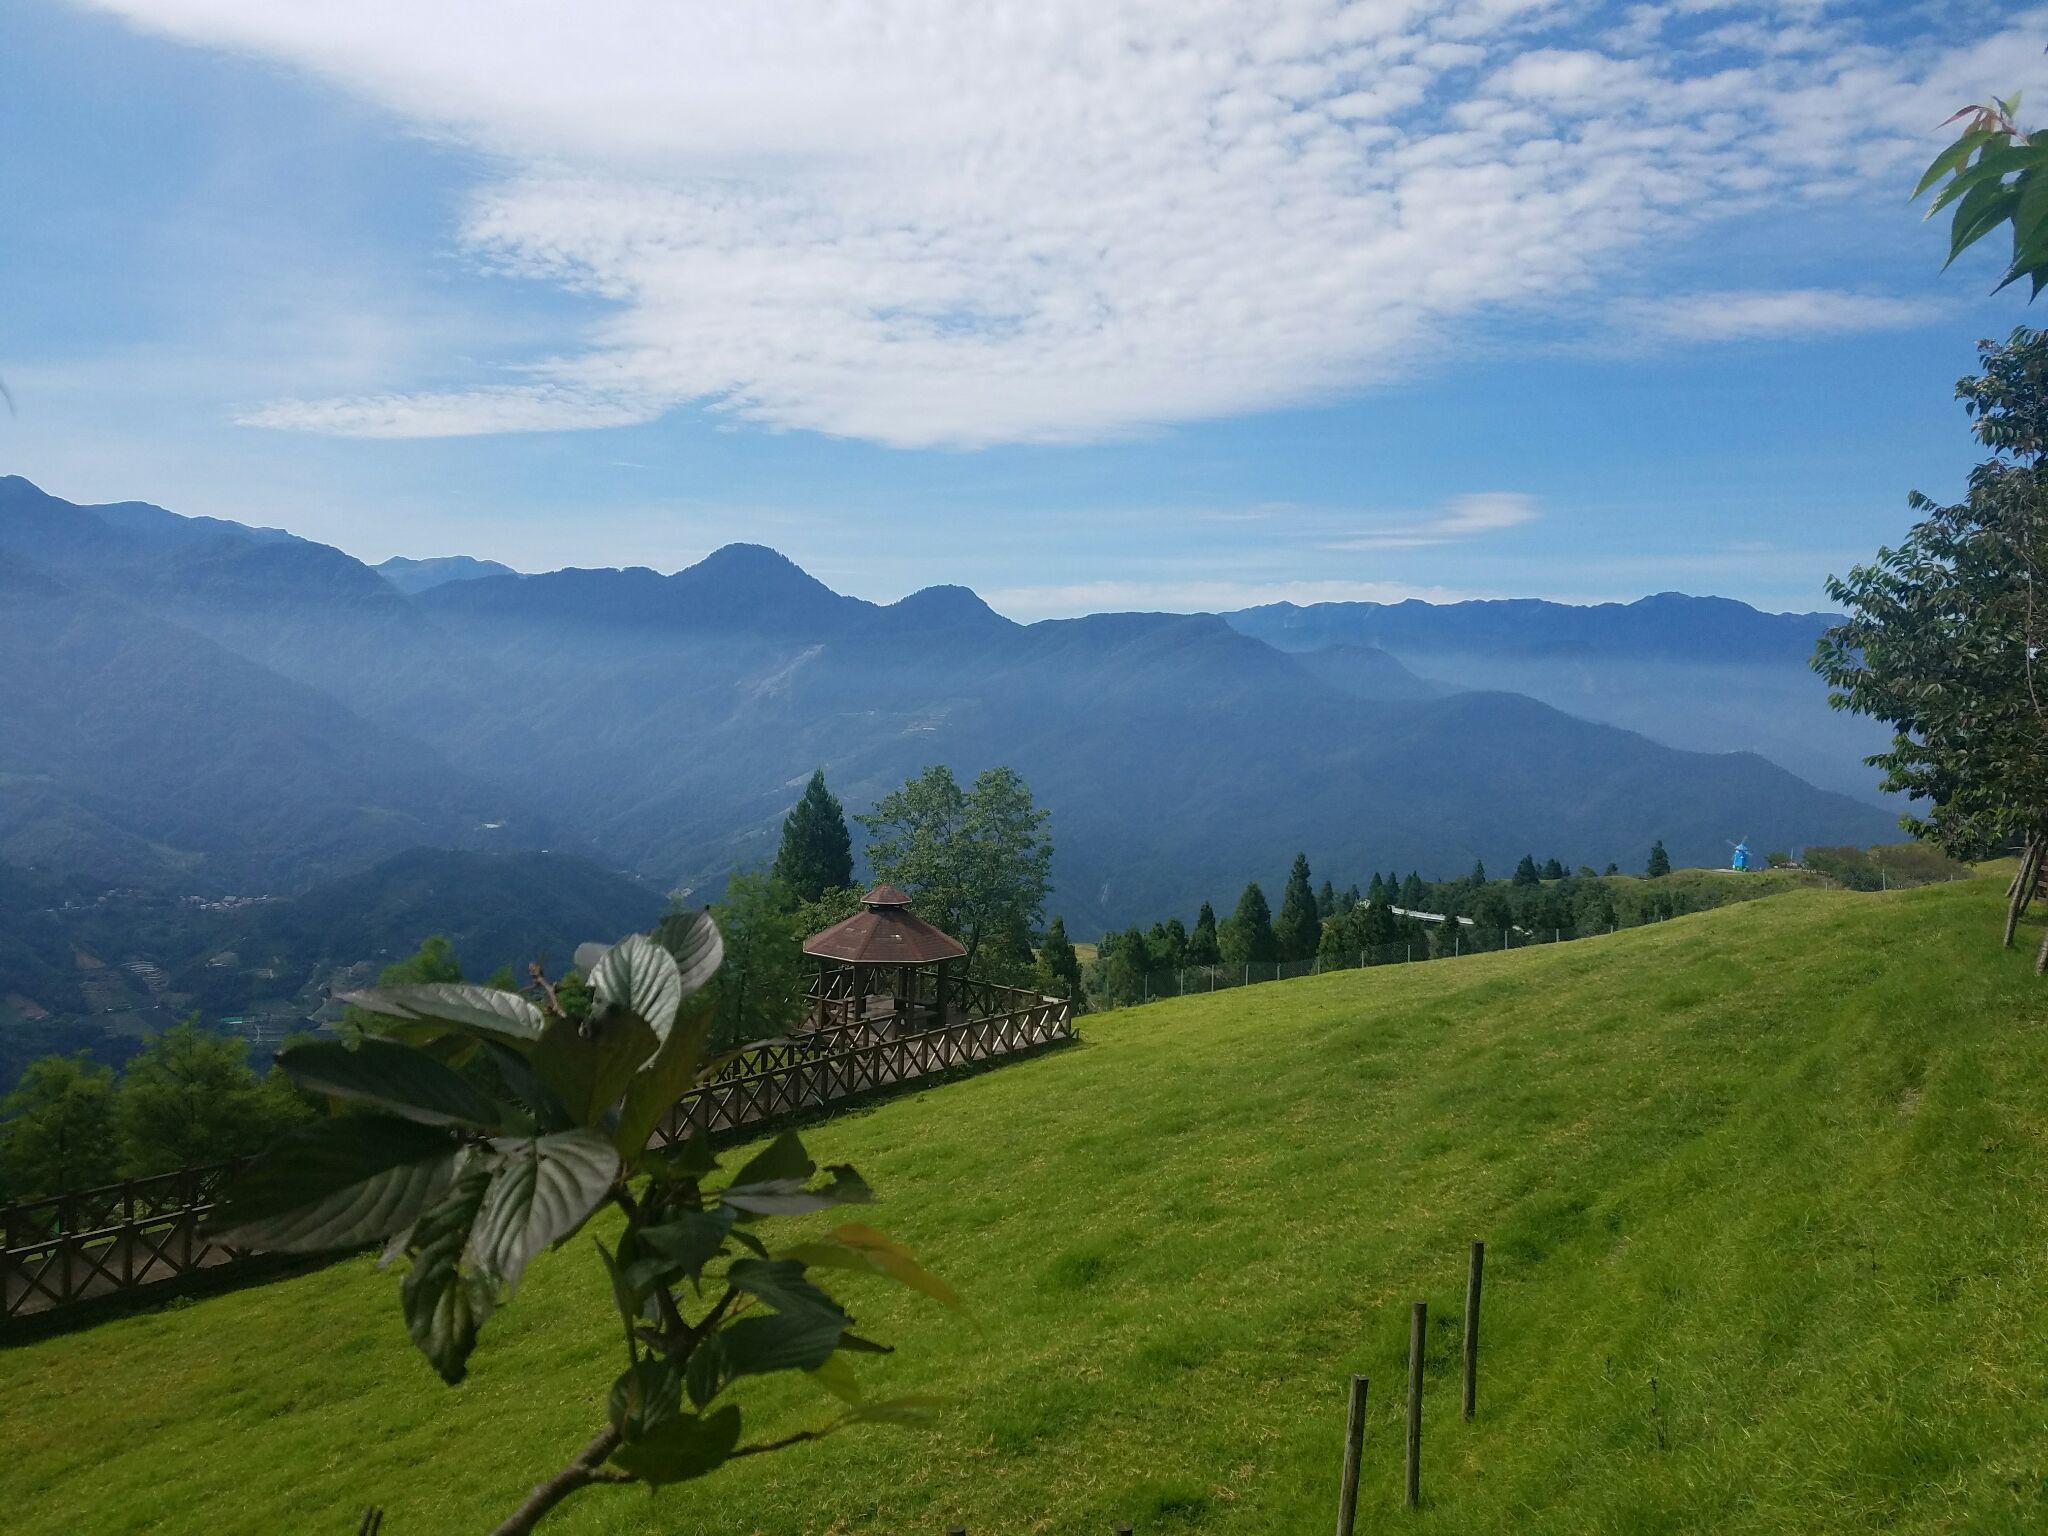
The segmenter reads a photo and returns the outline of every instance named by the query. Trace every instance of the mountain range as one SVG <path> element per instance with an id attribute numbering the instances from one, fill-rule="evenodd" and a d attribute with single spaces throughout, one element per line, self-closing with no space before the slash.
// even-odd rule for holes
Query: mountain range
<path id="1" fill-rule="evenodd" d="M 836 593 L 769 548 L 729 545 L 686 570 L 569 569 L 525 577 L 465 556 L 380 569 L 279 530 L 181 516 L 144 504 L 74 506 L 17 477 L 0 480 L 0 713 L 22 725 L 0 737 L 0 858 L 150 888 L 277 891 L 344 874 L 410 846 L 570 852 L 703 900 L 732 869 L 771 858 L 779 822 L 816 766 L 855 812 L 930 763 L 1015 766 L 1053 815 L 1055 910 L 1079 933 L 1231 900 L 1248 878 L 1276 884 L 1297 847 L 1341 883 L 1390 866 L 1436 874 L 1535 854 L 1636 869 L 1658 837 L 1679 862 L 1719 861 L 1730 838 L 1770 847 L 1883 840 L 1896 831 L 1858 762 L 1871 736 L 1820 739 L 1834 717 L 1804 662 L 1826 615 L 1765 615 L 1735 602 L 1668 595 L 1610 609 L 1531 603 L 1249 609 L 1232 615 L 1118 613 L 1018 625 L 960 586 L 932 586 L 888 605 Z"/>

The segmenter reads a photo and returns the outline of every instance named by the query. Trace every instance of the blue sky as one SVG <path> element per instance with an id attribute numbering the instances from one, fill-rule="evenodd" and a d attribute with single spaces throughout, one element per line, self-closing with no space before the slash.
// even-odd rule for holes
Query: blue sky
<path id="1" fill-rule="evenodd" d="M 1994 91 L 2047 87 L 2048 10 L 2008 5 L 1582 4 L 1567 0 L 1402 0 L 977 7 L 857 0 L 829 8 L 387 1 L 309 7 L 252 0 L 12 0 L 0 17 L 0 369 L 19 405 L 0 425 L 0 465 L 78 501 L 128 498 L 289 528 L 366 557 L 470 552 L 519 565 L 685 564 L 736 538 L 774 544 L 838 588 L 885 600 L 935 581 L 967 582 L 1019 618 L 1123 607 L 1214 608 L 1287 598 L 1534 595 L 1582 601 L 1711 590 L 1776 608 L 1822 607 L 1821 579 L 1903 531 L 1907 489 L 1953 495 L 1974 453 L 1951 392 L 1978 339 L 2036 319 L 1983 250 L 1942 275 L 1943 237 L 1903 201 L 1949 110 Z"/>

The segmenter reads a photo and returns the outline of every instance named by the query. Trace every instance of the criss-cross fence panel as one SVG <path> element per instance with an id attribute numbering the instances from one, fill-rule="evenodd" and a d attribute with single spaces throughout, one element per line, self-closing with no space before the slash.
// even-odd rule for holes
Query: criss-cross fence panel
<path id="1" fill-rule="evenodd" d="M 836 1102 L 858 1098 L 1072 1037 L 1071 1003 L 978 982 L 969 1003 L 1008 1005 L 994 1016 L 965 1018 L 916 1033 L 896 1035 L 862 1022 L 754 1045 L 733 1058 L 710 1082 L 684 1096 L 657 1127 L 654 1142 L 671 1145 L 701 1131 L 717 1138 L 816 1112 Z M 227 1266 L 255 1255 L 205 1240 L 202 1224 L 220 1200 L 235 1164 L 217 1163 L 0 1208 L 0 1320 L 21 1318 Z"/>

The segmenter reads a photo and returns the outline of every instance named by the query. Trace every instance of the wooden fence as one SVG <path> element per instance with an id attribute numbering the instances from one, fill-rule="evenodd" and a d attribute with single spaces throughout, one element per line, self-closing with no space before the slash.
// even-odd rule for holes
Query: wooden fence
<path id="1" fill-rule="evenodd" d="M 163 1284 L 257 1257 L 248 1251 L 208 1242 L 203 1222 L 222 1200 L 234 1164 L 219 1163 L 0 1208 L 0 1322 L 47 1313 L 101 1297 Z M 710 1082 L 686 1094 L 657 1127 L 655 1142 L 666 1146 L 700 1131 L 723 1140 L 761 1127 L 1073 1037 L 1071 1005 L 1065 1001 L 1017 993 L 1029 1006 L 897 1037 L 857 1024 L 757 1045 L 730 1061 Z"/>

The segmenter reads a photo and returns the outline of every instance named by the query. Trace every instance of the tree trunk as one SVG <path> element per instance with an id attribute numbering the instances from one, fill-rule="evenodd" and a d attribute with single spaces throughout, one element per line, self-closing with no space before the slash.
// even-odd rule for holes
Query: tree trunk
<path id="1" fill-rule="evenodd" d="M 2048 974 L 2048 934 L 2044 934 L 2043 942 L 2037 954 L 2035 969 L 2037 974 Z"/>
<path id="2" fill-rule="evenodd" d="M 2023 853 L 2022 860 L 2009 892 L 2008 914 L 2004 932 L 2003 947 L 2012 948 L 2017 923 L 2028 902 L 2035 885 L 2041 858 L 2041 845 L 2038 841 L 2030 839 Z"/>

